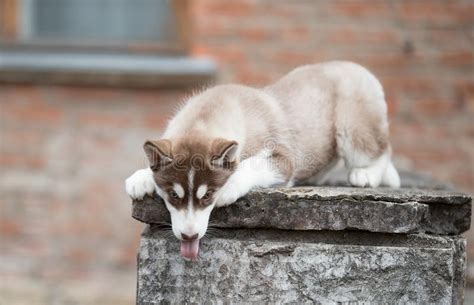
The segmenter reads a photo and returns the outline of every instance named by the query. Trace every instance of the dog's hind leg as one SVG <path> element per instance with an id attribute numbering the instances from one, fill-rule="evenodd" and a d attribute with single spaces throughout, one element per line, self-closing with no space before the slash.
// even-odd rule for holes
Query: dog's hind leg
<path id="1" fill-rule="evenodd" d="M 384 185 L 396 188 L 400 187 L 400 179 L 398 173 L 390 160 L 391 154 L 391 150 L 388 145 L 378 144 L 357 145 L 357 140 L 350 136 L 338 134 L 337 138 L 338 152 L 344 160 L 345 164 L 349 171 L 349 175 L 348 179 L 351 185 L 361 187 L 377 187 L 380 185 Z M 369 142 L 373 140 L 370 134 L 366 134 L 364 141 Z"/>
<path id="2" fill-rule="evenodd" d="M 349 181 L 352 185 L 362 187 L 376 187 L 383 184 L 393 187 L 400 187 L 400 180 L 398 174 L 391 162 L 391 149 L 389 143 L 389 134 L 386 103 L 382 86 L 374 76 L 367 71 L 363 72 L 359 71 L 357 80 L 342 82 L 337 101 L 335 111 L 336 145 L 339 157 L 343 158 L 349 171 Z M 353 72 L 359 69 L 354 68 Z"/>

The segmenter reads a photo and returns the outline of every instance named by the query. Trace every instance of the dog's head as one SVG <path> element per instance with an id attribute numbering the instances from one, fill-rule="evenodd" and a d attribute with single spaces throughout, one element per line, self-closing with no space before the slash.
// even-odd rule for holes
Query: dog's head
<path id="1" fill-rule="evenodd" d="M 235 169 L 237 165 L 238 143 L 233 141 L 218 138 L 210 140 L 174 140 L 166 139 L 145 142 L 144 149 L 149 160 L 157 187 L 157 192 L 163 199 L 171 215 L 172 229 L 175 236 L 181 240 L 181 256 L 190 259 L 197 259 L 199 247 L 199 239 L 203 237 L 207 230 L 209 217 L 219 196 L 219 192 Z"/>

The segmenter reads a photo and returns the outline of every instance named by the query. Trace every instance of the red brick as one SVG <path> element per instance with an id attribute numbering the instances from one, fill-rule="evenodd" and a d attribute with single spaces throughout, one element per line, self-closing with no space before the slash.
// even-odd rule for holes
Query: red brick
<path id="1" fill-rule="evenodd" d="M 100 113 L 96 111 L 87 111 L 89 112 L 79 114 L 78 119 L 78 123 L 86 127 L 110 127 L 119 128 L 128 127 L 133 124 L 133 118 L 129 115 L 120 114 L 116 113 Z"/>
<path id="2" fill-rule="evenodd" d="M 17 237 L 21 234 L 22 230 L 21 227 L 23 226 L 15 219 L 10 219 L 0 218 L 0 235 L 4 238 L 13 238 Z"/>
<path id="3" fill-rule="evenodd" d="M 76 247 L 71 248 L 73 249 L 69 249 L 69 251 L 66 255 L 66 259 L 71 261 L 75 264 L 87 263 L 91 261 L 93 254 L 89 249 L 80 248 Z"/>
<path id="4" fill-rule="evenodd" d="M 453 176 L 451 173 L 450 177 L 448 177 L 452 179 L 452 183 L 461 190 L 463 190 L 466 192 L 471 192 L 474 187 L 474 169 L 472 163 L 473 165 L 474 160 L 470 160 L 470 166 L 471 168 L 463 172 L 461 171 L 457 171 Z M 474 252 L 474 247 L 473 250 Z"/>
<path id="5" fill-rule="evenodd" d="M 417 167 L 421 169 L 432 169 L 433 171 L 437 171 L 437 168 L 433 168 L 433 164 L 441 164 L 445 165 L 451 163 L 459 157 L 459 153 L 453 149 L 449 150 L 441 149 L 438 147 L 434 147 L 420 146 L 416 149 L 410 148 L 404 151 L 401 151 L 399 146 L 397 149 L 398 152 L 406 156 L 410 157 L 414 162 Z M 429 135 L 418 134 L 418 137 L 423 136 L 428 138 Z"/>
<path id="6" fill-rule="evenodd" d="M 203 22 L 197 24 L 194 29 L 194 33 L 198 39 L 200 38 L 208 40 L 209 38 L 220 39 L 224 38 L 228 36 L 232 33 L 234 29 L 229 29 L 229 27 L 214 19 L 211 19 L 207 16 L 203 16 Z"/>
<path id="7" fill-rule="evenodd" d="M 441 63 L 442 63 L 448 66 L 457 67 L 462 67 L 468 69 L 472 69 L 474 64 L 474 51 L 469 51 L 452 52 L 441 56 Z"/>
<path id="8" fill-rule="evenodd" d="M 454 1 L 433 1 L 423 0 L 413 1 L 405 0 L 401 5 L 401 16 L 408 20 L 419 22 L 426 22 L 438 24 L 459 24 L 465 22 L 472 22 L 474 15 L 474 5 L 468 3 L 464 4 L 458 3 Z"/>
<path id="9" fill-rule="evenodd" d="M 281 37 L 284 41 L 291 42 L 299 42 L 307 40 L 310 40 L 310 36 L 311 32 L 310 28 L 307 26 L 285 26 L 281 31 Z"/>
<path id="10" fill-rule="evenodd" d="M 253 8 L 249 1 L 208 1 L 201 4 L 202 5 L 201 10 L 207 14 L 211 16 L 217 16 L 238 17 L 244 17 L 252 14 Z"/>
<path id="11" fill-rule="evenodd" d="M 423 77 L 417 77 L 406 74 L 404 77 L 403 75 L 397 76 L 386 76 L 382 78 L 382 84 L 387 90 L 396 91 L 400 93 L 411 95 L 428 96 L 426 95 L 433 96 L 437 91 L 438 85 L 437 80 Z"/>
<path id="12" fill-rule="evenodd" d="M 385 97 L 387 105 L 388 116 L 390 119 L 394 117 L 395 117 L 398 112 L 399 108 L 399 103 L 397 99 L 393 95 L 385 93 Z"/>
<path id="13" fill-rule="evenodd" d="M 35 123 L 51 125 L 56 125 L 60 124 L 59 121 L 63 119 L 63 110 L 43 105 L 27 105 L 11 104 L 2 106 L 2 111 L 4 111 L 4 115 L 3 117 L 7 120 L 15 121 L 19 123 L 26 123 L 30 124 Z"/>
<path id="14" fill-rule="evenodd" d="M 89 153 L 98 157 L 102 157 L 102 154 L 98 154 L 101 152 L 106 152 L 107 154 L 110 150 L 112 152 L 118 148 L 120 143 L 120 139 L 116 136 L 105 136 L 101 134 L 91 134 L 83 137 L 83 141 L 79 142 L 82 146 L 90 149 L 88 151 L 84 152 L 84 156 L 87 156 Z"/>
<path id="15" fill-rule="evenodd" d="M 10 170 L 15 169 L 28 169 L 33 170 L 42 169 L 45 165 L 45 159 L 34 152 L 29 152 L 31 155 L 23 153 L 17 152 L 19 153 L 9 153 L 2 151 L 0 154 L 0 166 L 2 169 L 6 169 Z"/>
<path id="16" fill-rule="evenodd" d="M 474 79 L 470 80 L 464 80 L 458 81 L 455 85 L 456 93 L 458 97 L 459 97 L 464 108 L 468 111 L 472 113 L 474 113 Z"/>
<path id="17" fill-rule="evenodd" d="M 285 66 L 289 66 L 289 70 L 300 65 L 314 63 L 318 62 L 323 60 L 326 55 L 319 52 L 313 52 L 289 51 L 284 50 L 282 51 L 276 51 L 274 55 L 271 58 L 274 62 Z"/>
<path id="18" fill-rule="evenodd" d="M 400 53 L 398 54 L 372 54 L 369 56 L 365 56 L 357 61 L 364 65 L 368 66 L 370 68 L 384 70 L 389 69 L 390 71 L 406 69 L 422 61 L 422 57 L 421 59 L 420 56 L 406 55 Z"/>
<path id="19" fill-rule="evenodd" d="M 237 33 L 243 41 L 252 41 L 257 42 L 270 38 L 271 36 L 265 29 L 261 28 L 245 28 L 237 30 Z"/>
<path id="20" fill-rule="evenodd" d="M 424 98 L 426 99 L 417 99 L 412 102 L 413 108 L 412 112 L 421 114 L 425 117 L 433 117 L 442 118 L 447 116 L 451 116 L 457 112 L 461 110 L 461 104 L 451 99 Z"/>
<path id="21" fill-rule="evenodd" d="M 243 49 L 235 46 L 221 46 L 203 47 L 198 45 L 193 48 L 193 53 L 197 55 L 207 55 L 212 57 L 220 63 L 237 63 L 246 62 L 247 58 Z"/>
<path id="22" fill-rule="evenodd" d="M 406 122 L 394 121 L 396 122 L 392 122 L 391 126 L 392 136 L 395 139 L 399 136 L 405 140 L 404 135 L 414 135 L 421 134 L 425 133 L 425 128 L 421 125 L 419 123 L 409 122 L 410 123 Z"/>
<path id="23" fill-rule="evenodd" d="M 326 39 L 328 43 L 335 44 L 340 44 L 349 45 L 371 43 L 376 44 L 399 43 L 401 40 L 401 35 L 396 31 L 392 29 L 377 29 L 368 31 L 366 30 L 346 28 L 340 28 L 338 29 L 334 29 L 329 31 Z"/>
<path id="24" fill-rule="evenodd" d="M 330 7 L 330 11 L 332 14 L 349 16 L 352 17 L 361 17 L 375 16 L 377 17 L 390 15 L 391 11 L 391 7 L 388 6 L 388 3 L 381 1 L 373 1 L 369 2 L 363 1 L 349 1 L 345 0 L 343 1 L 331 1 Z"/>
<path id="25" fill-rule="evenodd" d="M 103 87 L 91 87 L 69 86 L 53 86 L 46 88 L 51 91 L 56 99 L 60 102 L 69 102 L 73 101 L 84 102 L 113 102 L 122 99 L 126 97 L 130 89 L 126 89 Z"/>
<path id="26" fill-rule="evenodd" d="M 442 27 L 438 28 L 433 28 L 428 31 L 424 30 L 419 30 L 418 32 L 423 40 L 425 40 L 432 46 L 438 49 L 442 50 L 446 50 L 461 51 L 459 50 L 470 51 L 472 48 L 472 36 L 470 37 L 468 33 L 455 27 Z"/>
<path id="27" fill-rule="evenodd" d="M 168 90 L 145 89 L 133 91 L 128 100 L 136 104 L 140 107 L 153 107 L 158 105 L 163 108 L 167 109 L 175 107 L 181 103 L 185 97 L 191 93 L 193 89 Z"/>
<path id="28" fill-rule="evenodd" d="M 261 15 L 265 14 L 267 16 L 277 17 L 275 19 L 282 21 L 286 21 L 286 26 L 289 20 L 297 20 L 302 16 L 305 11 L 308 11 L 307 7 L 301 5 L 305 4 L 297 1 L 284 1 L 278 4 L 280 5 L 275 5 L 271 3 L 265 7 L 262 11 Z"/>
<path id="29" fill-rule="evenodd" d="M 60 124 L 62 119 L 64 118 L 64 112 L 61 107 L 55 106 L 48 100 L 39 87 L 29 86 L 16 86 L 9 89 L 8 94 L 11 96 L 15 96 L 15 98 L 10 98 L 0 99 L 1 105 L 0 103 L 2 119 L 19 124 L 26 124 L 31 126 L 31 124 L 54 125 Z"/>
<path id="30" fill-rule="evenodd" d="M 20 147 L 25 150 L 35 151 L 45 143 L 43 142 L 47 139 L 47 134 L 43 131 L 31 128 L 25 129 L 9 129 L 5 128 L 5 129 L 0 130 L 1 146 L 3 150 L 10 151 L 11 148 L 18 148 Z"/>
<path id="31" fill-rule="evenodd" d="M 246 67 L 241 67 L 236 73 L 236 81 L 240 83 L 253 86 L 264 85 L 270 83 L 271 79 L 271 76 L 263 71 L 260 72 L 250 68 Z"/>
<path id="32" fill-rule="evenodd" d="M 143 121 L 145 127 L 155 130 L 164 130 L 169 120 L 168 120 L 166 116 L 159 115 L 155 114 L 148 114 L 144 116 Z"/>
<path id="33" fill-rule="evenodd" d="M 137 249 L 139 245 L 140 233 L 143 229 L 142 230 L 142 225 L 137 225 L 131 230 L 135 232 L 134 238 L 132 238 L 126 242 L 125 246 L 120 248 L 120 252 L 117 258 L 118 265 L 119 264 L 123 266 L 127 266 L 136 262 L 136 259 Z"/>
<path id="34" fill-rule="evenodd" d="M 190 52 L 192 56 L 197 57 L 208 56 L 210 53 L 211 55 L 211 49 L 206 45 L 195 43 L 194 43 L 191 48 Z"/>

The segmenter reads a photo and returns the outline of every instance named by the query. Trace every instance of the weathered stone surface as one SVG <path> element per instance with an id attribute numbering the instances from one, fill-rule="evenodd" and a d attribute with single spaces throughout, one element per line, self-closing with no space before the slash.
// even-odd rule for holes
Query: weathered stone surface
<path id="1" fill-rule="evenodd" d="M 180 304 L 234 304 L 239 303 L 270 304 L 280 303 L 301 304 L 356 304 L 461 304 L 465 263 L 465 241 L 462 237 L 450 236 L 432 236 L 424 234 L 386 234 L 351 231 L 347 232 L 259 230 L 220 230 L 219 236 L 202 240 L 199 260 L 195 262 L 184 261 L 179 255 L 179 242 L 167 232 L 153 225 L 145 230 L 142 236 L 138 261 L 137 304 L 159 304 L 163 303 Z"/>
<path id="2" fill-rule="evenodd" d="M 196 262 L 186 262 L 179 256 L 179 242 L 169 230 L 169 214 L 160 198 L 155 197 L 133 202 L 133 217 L 149 224 L 142 235 L 138 260 L 137 304 L 243 304 L 424 304 L 461 304 L 463 299 L 466 259 L 464 238 L 458 235 L 470 228 L 471 199 L 468 195 L 457 193 L 440 184 L 433 190 L 416 188 L 388 189 L 367 189 L 333 186 L 344 184 L 334 179 L 332 186 L 265 189 L 252 192 L 231 206 L 214 210 L 211 216 L 212 227 L 201 241 L 199 257 Z M 411 186 L 425 186 L 426 180 L 418 184 L 415 175 L 412 180 L 402 179 Z"/>
<path id="3" fill-rule="evenodd" d="M 211 216 L 211 221 L 215 227 L 224 228 L 265 228 L 295 230 L 342 230 L 353 229 L 386 233 L 418 233 L 459 234 L 469 229 L 471 212 L 471 198 L 466 194 L 443 190 L 403 189 L 396 190 L 387 188 L 369 189 L 342 187 L 300 187 L 296 188 L 264 189 L 252 192 L 231 206 L 214 210 Z M 133 205 L 133 217 L 145 223 L 170 223 L 169 214 L 161 199 L 157 197 L 152 198 L 148 197 L 141 201 L 135 201 Z"/>
<path id="4" fill-rule="evenodd" d="M 442 190 L 453 190 L 454 188 L 451 184 L 433 179 L 432 177 L 417 172 L 398 170 L 401 178 L 401 186 L 404 188 L 415 188 L 419 189 Z M 339 164 L 334 170 L 330 172 L 323 183 L 326 186 L 343 186 L 341 187 L 349 186 L 347 180 L 348 173 L 343 164 Z"/>

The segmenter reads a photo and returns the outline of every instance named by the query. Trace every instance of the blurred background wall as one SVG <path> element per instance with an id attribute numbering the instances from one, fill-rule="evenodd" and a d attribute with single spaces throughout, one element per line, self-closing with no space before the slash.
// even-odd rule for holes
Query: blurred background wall
<path id="1" fill-rule="evenodd" d="M 184 98 L 193 92 L 194 86 L 131 88 L 125 82 L 114 85 L 81 86 L 81 79 L 59 85 L 41 78 L 17 83 L 5 72 L 0 87 L 0 278 L 0 304 L 129 304 L 134 302 L 135 284 L 135 257 L 142 225 L 130 218 L 130 201 L 123 189 L 123 180 L 135 170 L 146 165 L 141 147 L 145 139 L 158 138 L 169 117 Z M 186 47 L 181 55 L 193 57 L 209 57 L 218 64 L 216 81 L 220 83 L 237 82 L 259 87 L 273 81 L 298 65 L 336 59 L 352 60 L 367 66 L 379 77 L 386 91 L 394 153 L 398 166 L 424 172 L 472 194 L 474 190 L 474 69 L 474 8 L 471 0 L 360 1 L 196 0 L 183 2 L 188 16 L 179 28 L 186 39 Z M 16 1 L 2 0 L 3 50 L 16 52 L 13 26 L 21 22 L 11 13 Z M 469 241 L 469 259 L 474 260 L 474 234 L 467 234 Z M 145 47 L 135 49 L 158 57 L 161 53 Z M 33 49 L 32 44 L 21 47 Z"/>

